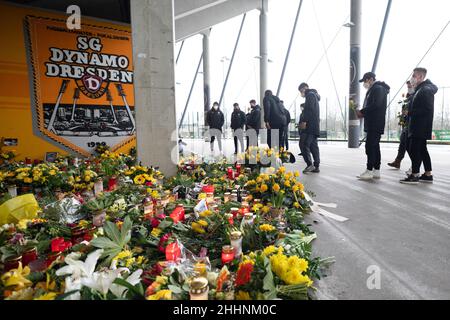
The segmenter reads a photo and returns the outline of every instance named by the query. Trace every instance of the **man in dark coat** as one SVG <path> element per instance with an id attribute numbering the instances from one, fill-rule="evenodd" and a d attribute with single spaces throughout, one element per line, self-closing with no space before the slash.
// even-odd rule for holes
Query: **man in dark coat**
<path id="1" fill-rule="evenodd" d="M 224 122 L 224 116 L 222 112 L 219 107 L 219 102 L 214 102 L 212 109 L 208 111 L 207 116 L 207 123 L 209 127 L 210 139 L 210 144 L 211 152 L 214 152 L 214 144 L 215 138 L 217 138 L 219 149 L 222 154 L 222 140 L 221 142 L 222 129 Z"/>
<path id="2" fill-rule="evenodd" d="M 385 83 L 380 81 L 376 81 L 376 75 L 371 72 L 367 72 L 359 82 L 363 82 L 367 91 L 363 106 L 363 109 L 356 111 L 359 118 L 364 118 L 364 130 L 366 133 L 366 142 L 365 146 L 367 158 L 367 170 L 357 177 L 362 180 L 380 179 L 381 154 L 380 147 L 380 143 L 381 137 L 384 133 L 385 125 L 385 120 L 387 105 L 387 96 L 390 91 L 390 87 Z"/>
<path id="3" fill-rule="evenodd" d="M 246 123 L 246 116 L 244 112 L 240 110 L 239 104 L 237 103 L 233 103 L 234 110 L 231 116 L 231 127 L 233 130 L 234 142 L 235 150 L 234 154 L 237 154 L 238 150 L 238 139 L 241 146 L 241 151 L 243 154 L 244 150 L 244 142 L 243 135 L 244 137 L 244 132 L 243 130 Z"/>
<path id="4" fill-rule="evenodd" d="M 267 137 L 267 142 L 270 148 L 272 148 L 272 134 L 274 137 L 278 132 L 278 140 L 276 143 L 274 140 L 275 145 L 273 147 L 279 147 L 283 145 L 283 137 L 284 139 L 283 130 L 285 125 L 286 119 L 283 111 L 280 105 L 280 100 L 277 96 L 273 95 L 272 90 L 266 90 L 264 100 L 263 98 L 264 114 L 264 120 L 267 130 L 268 128 Z"/>
<path id="5" fill-rule="evenodd" d="M 249 114 L 248 113 L 246 121 L 247 131 L 247 150 L 249 146 L 249 145 L 256 146 L 258 146 L 258 140 L 259 130 L 261 127 L 261 110 L 260 106 L 256 104 L 256 101 L 252 99 L 250 102 L 251 110 Z"/>
<path id="6" fill-rule="evenodd" d="M 400 119 L 399 124 L 402 129 L 400 137 L 400 142 L 397 156 L 393 162 L 386 164 L 389 166 L 400 170 L 401 163 L 405 156 L 407 151 L 409 155 L 408 146 L 408 126 L 409 118 L 408 111 L 410 102 L 411 104 L 411 99 L 414 93 L 414 89 L 409 81 L 407 81 L 408 92 L 402 106 L 402 112 L 399 119 Z"/>
<path id="7" fill-rule="evenodd" d="M 434 111 L 434 97 L 438 90 L 437 86 L 433 84 L 430 80 L 426 80 L 427 70 L 423 68 L 415 68 L 412 77 L 410 81 L 415 90 L 414 96 L 412 98 L 409 110 L 409 123 L 408 127 L 409 147 L 409 151 L 412 162 L 412 173 L 406 179 L 399 181 L 404 184 L 417 184 L 420 182 L 433 183 L 432 166 L 431 159 L 427 149 L 427 140 L 432 139 L 432 134 Z M 426 172 L 420 177 L 420 169 L 422 161 Z"/>
<path id="8" fill-rule="evenodd" d="M 307 166 L 302 173 L 320 173 L 320 153 L 317 140 L 320 135 L 320 105 L 319 107 L 320 96 L 315 89 L 310 89 L 307 83 L 301 83 L 298 89 L 302 97 L 305 98 L 304 109 L 302 113 L 302 118 L 298 128 L 301 130 L 300 147 L 301 153 Z M 313 158 L 313 162 L 311 158 L 311 153 Z"/>

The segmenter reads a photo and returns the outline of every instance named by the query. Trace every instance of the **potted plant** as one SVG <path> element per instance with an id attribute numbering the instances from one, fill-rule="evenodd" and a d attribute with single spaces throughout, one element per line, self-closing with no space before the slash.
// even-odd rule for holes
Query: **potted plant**
<path id="1" fill-rule="evenodd" d="M 104 224 L 106 217 L 106 209 L 110 207 L 113 203 L 113 199 L 111 197 L 104 195 L 98 197 L 87 202 L 86 207 L 88 210 L 92 212 L 93 220 L 93 225 L 97 227 L 101 226 Z"/>

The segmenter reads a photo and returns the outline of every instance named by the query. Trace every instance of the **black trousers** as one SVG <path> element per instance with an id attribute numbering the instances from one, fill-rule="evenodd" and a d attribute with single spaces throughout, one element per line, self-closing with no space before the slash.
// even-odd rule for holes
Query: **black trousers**
<path id="1" fill-rule="evenodd" d="M 400 137 L 400 143 L 396 160 L 401 161 L 404 159 L 406 151 L 407 151 L 409 156 L 409 148 L 408 143 L 409 145 L 408 138 L 408 131 L 404 129 Z"/>
<path id="2" fill-rule="evenodd" d="M 283 132 L 284 136 L 283 143 L 284 141 L 283 146 L 285 150 L 289 150 L 289 143 L 288 139 L 289 141 L 288 132 L 289 134 L 288 130 L 288 126 L 284 127 Z"/>
<path id="3" fill-rule="evenodd" d="M 284 129 L 282 128 L 275 128 L 271 129 L 268 129 L 267 132 L 267 141 L 269 148 L 273 148 L 277 147 L 279 150 L 279 148 L 284 146 Z M 275 142 L 275 145 L 272 146 L 272 131 L 275 131 L 278 130 L 278 142 L 279 143 Z"/>
<path id="4" fill-rule="evenodd" d="M 304 160 L 307 165 L 307 166 L 311 166 L 313 163 L 316 168 L 319 168 L 320 164 L 320 153 L 318 145 L 318 137 L 314 135 L 306 133 L 302 133 L 300 139 L 300 149 Z M 314 161 L 314 163 L 311 158 L 311 154 Z"/>
<path id="5" fill-rule="evenodd" d="M 432 172 L 432 166 L 431 159 L 429 153 L 427 149 L 427 139 L 423 138 L 415 138 L 413 137 L 409 139 L 409 152 L 412 162 L 412 174 L 416 174 L 420 173 L 420 168 L 423 161 L 424 168 L 426 172 Z"/>
<path id="6" fill-rule="evenodd" d="M 367 132 L 366 142 L 365 146 L 367 158 L 367 170 L 380 170 L 381 162 L 381 157 L 380 144 L 381 134 L 374 132 Z"/>

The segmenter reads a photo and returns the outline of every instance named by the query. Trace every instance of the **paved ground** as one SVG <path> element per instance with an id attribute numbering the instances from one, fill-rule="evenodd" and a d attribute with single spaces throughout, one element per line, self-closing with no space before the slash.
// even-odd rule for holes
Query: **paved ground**
<path id="1" fill-rule="evenodd" d="M 397 144 L 386 144 L 382 146 L 382 179 L 378 182 L 365 182 L 357 180 L 356 176 L 364 170 L 365 156 L 363 147 L 359 149 L 348 149 L 346 143 L 329 143 L 325 142 L 320 144 L 322 159 L 321 174 L 303 175 L 302 180 L 308 190 L 313 191 L 316 195 L 315 200 L 319 202 L 335 202 L 339 207 L 328 211 L 350 218 L 348 222 L 339 222 L 314 214 L 306 218 L 318 235 L 314 245 L 315 253 L 322 257 L 334 256 L 336 261 L 332 266 L 327 276 L 319 282 L 317 297 L 321 299 L 450 299 L 450 146 L 430 146 L 430 153 L 433 161 L 435 180 L 434 184 L 414 186 L 402 185 L 398 183 L 410 165 L 410 161 L 404 161 L 401 171 L 389 169 L 385 164 L 393 160 L 397 150 Z M 371 266 L 377 266 L 381 273 L 380 289 L 368 289 L 367 282 L 370 275 L 367 270 Z M 304 162 L 299 160 L 296 164 L 287 166 L 293 169 L 304 169 Z M 198 142 L 190 145 L 201 152 L 205 143 Z M 232 152 L 232 142 L 227 140 L 225 149 L 227 154 Z M 299 149 L 295 142 L 290 149 L 297 154 Z"/>

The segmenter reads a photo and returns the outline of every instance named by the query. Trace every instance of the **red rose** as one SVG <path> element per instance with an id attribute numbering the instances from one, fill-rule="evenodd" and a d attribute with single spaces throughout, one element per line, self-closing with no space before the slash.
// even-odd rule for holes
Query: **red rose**
<path id="1" fill-rule="evenodd" d="M 157 228 L 159 226 L 160 222 L 158 219 L 153 218 L 152 220 L 151 218 L 151 224 L 152 228 Z"/>

